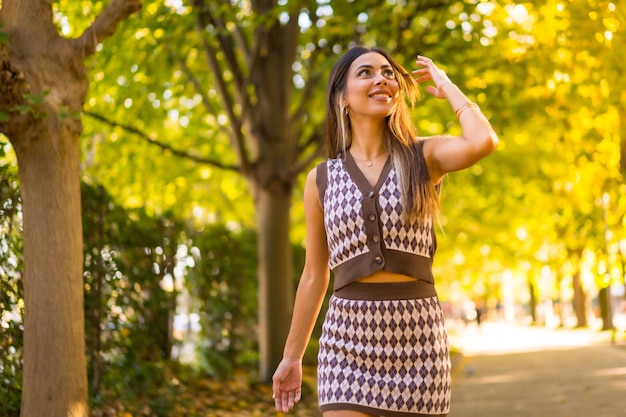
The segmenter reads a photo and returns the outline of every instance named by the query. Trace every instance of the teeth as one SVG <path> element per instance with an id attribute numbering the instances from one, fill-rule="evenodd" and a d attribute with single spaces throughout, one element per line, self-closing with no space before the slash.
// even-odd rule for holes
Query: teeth
<path id="1" fill-rule="evenodd" d="M 388 98 L 389 96 L 386 94 L 380 93 L 376 93 L 378 94 L 373 94 L 372 97 Z"/>

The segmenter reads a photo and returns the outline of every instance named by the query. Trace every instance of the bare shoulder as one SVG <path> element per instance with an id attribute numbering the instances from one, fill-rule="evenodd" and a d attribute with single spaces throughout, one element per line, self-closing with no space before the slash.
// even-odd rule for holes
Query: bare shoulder
<path id="1" fill-rule="evenodd" d="M 318 167 L 316 166 L 309 170 L 309 171 L 307 174 L 307 182 L 311 181 L 311 180 L 315 181 L 317 174 Z"/>
<path id="2" fill-rule="evenodd" d="M 307 206 L 313 207 L 316 206 L 321 206 L 321 202 L 319 193 L 318 182 L 317 173 L 318 175 L 318 167 L 316 166 L 309 171 L 307 175 L 305 185 L 304 191 L 304 195 L 305 211 Z"/>
<path id="3" fill-rule="evenodd" d="M 318 166 L 314 166 L 307 174 L 305 186 L 305 187 L 309 189 L 317 190 L 317 176 Z"/>

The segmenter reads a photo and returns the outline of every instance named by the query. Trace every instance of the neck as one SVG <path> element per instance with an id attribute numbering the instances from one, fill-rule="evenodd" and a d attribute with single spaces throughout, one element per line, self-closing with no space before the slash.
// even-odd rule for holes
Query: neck
<path id="1" fill-rule="evenodd" d="M 373 160 L 378 157 L 387 153 L 386 146 L 383 139 L 383 135 L 386 121 L 374 120 L 368 118 L 351 124 L 352 136 L 352 143 L 350 149 L 351 154 L 357 159 L 366 160 Z"/>

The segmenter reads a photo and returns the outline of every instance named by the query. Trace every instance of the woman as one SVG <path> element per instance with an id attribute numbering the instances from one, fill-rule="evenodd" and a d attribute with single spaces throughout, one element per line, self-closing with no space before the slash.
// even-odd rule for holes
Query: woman
<path id="1" fill-rule="evenodd" d="M 499 143 L 496 134 L 478 107 L 467 98 L 431 60 L 423 56 L 417 56 L 418 69 L 411 75 L 383 50 L 359 46 L 349 50 L 335 65 L 330 76 L 327 95 L 326 134 L 329 158 L 309 173 L 306 181 L 304 199 L 306 221 L 306 261 L 297 292 L 291 327 L 284 350 L 284 356 L 273 377 L 273 395 L 277 410 L 287 412 L 300 400 L 302 375 L 301 362 L 329 283 L 329 269 L 334 272 L 333 292 L 323 326 L 318 357 L 318 392 L 320 407 L 324 417 L 411 416 L 447 416 L 450 404 L 450 363 L 447 336 L 432 274 L 432 262 L 436 248 L 433 220 L 438 212 L 438 188 L 444 174 L 469 167 L 493 151 Z M 419 95 L 418 83 L 433 82 L 425 90 L 438 98 L 448 100 L 462 127 L 462 135 L 457 137 L 419 137 L 410 119 L 410 108 Z"/>

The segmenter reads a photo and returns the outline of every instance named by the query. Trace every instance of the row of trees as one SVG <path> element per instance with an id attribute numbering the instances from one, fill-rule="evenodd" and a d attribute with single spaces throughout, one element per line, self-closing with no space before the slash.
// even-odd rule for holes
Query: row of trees
<path id="1" fill-rule="evenodd" d="M 91 405 L 97 407 L 123 402 L 125 411 L 138 414 L 147 405 L 156 415 L 167 415 L 175 405 L 175 395 L 164 398 L 159 393 L 171 385 L 168 375 L 176 370 L 179 379 L 193 371 L 184 369 L 185 357 L 179 365 L 185 343 L 199 341 L 194 356 L 199 365 L 195 370 L 215 378 L 229 377 L 235 368 L 254 373 L 258 361 L 256 336 L 256 237 L 251 229 L 236 230 L 217 223 L 206 229 L 176 218 L 173 212 L 151 217 L 143 209 L 126 209 L 115 203 L 103 187 L 84 183 L 81 187 L 84 237 L 84 306 L 86 353 Z M 23 370 L 23 288 L 22 284 L 21 205 L 15 165 L 0 165 L 0 227 L 3 233 L 0 242 L 0 310 L 2 314 L 0 372 L 0 416 L 18 416 L 20 411 Z M 295 249 L 300 263 L 303 249 Z"/>
<path id="2" fill-rule="evenodd" d="M 458 235 L 467 235 L 469 221 L 474 239 L 468 239 L 458 251 L 480 260 L 486 252 L 493 263 L 468 262 L 457 265 L 454 275 L 447 272 L 447 262 L 440 262 L 442 277 L 461 275 L 467 289 L 488 278 L 497 290 L 503 269 L 511 268 L 518 278 L 537 289 L 546 285 L 535 282 L 547 264 L 555 287 L 565 278 L 584 274 L 576 288 L 579 323 L 584 326 L 586 297 L 579 291 L 590 290 L 588 273 L 576 272 L 586 249 L 594 253 L 595 263 L 606 264 L 602 196 L 609 193 L 608 228 L 613 231 L 609 249 L 612 274 L 618 280 L 622 256 L 618 244 L 623 240 L 621 199 L 623 136 L 619 111 L 623 112 L 621 64 L 614 51 L 625 43 L 619 23 L 624 12 L 611 2 L 563 4 L 556 2 L 425 2 L 387 3 L 371 1 L 358 8 L 347 2 L 289 2 L 272 6 L 252 3 L 252 8 L 195 2 L 188 6 L 152 10 L 162 33 L 146 24 L 139 40 L 146 55 L 133 55 L 121 69 L 116 59 L 133 50 L 123 42 L 112 46 L 96 76 L 122 72 L 115 87 L 105 82 L 88 107 L 120 115 L 86 125 L 94 131 L 91 149 L 104 157 L 100 139 L 108 127 L 130 113 L 137 115 L 135 141 L 147 140 L 171 147 L 185 159 L 184 168 L 172 168 L 170 162 L 148 162 L 150 168 L 170 174 L 149 182 L 132 172 L 131 185 L 116 196 L 132 204 L 168 205 L 158 195 L 145 191 L 145 185 L 176 191 L 191 182 L 203 184 L 190 191 L 189 213 L 198 201 L 207 211 L 258 227 L 260 264 L 261 300 L 271 297 L 273 302 L 261 303 L 261 330 L 267 316 L 277 333 L 261 332 L 262 374 L 267 379 L 281 354 L 291 299 L 276 299 L 270 294 L 291 293 L 290 284 L 276 277 L 287 277 L 289 251 L 276 243 L 285 241 L 290 221 L 299 225 L 291 234 L 292 240 L 302 240 L 299 173 L 311 166 L 311 158 L 319 157 L 325 79 L 336 55 L 355 43 L 377 44 L 393 52 L 409 69 L 417 52 L 434 57 L 487 113 L 504 141 L 498 152 L 474 170 L 450 176 L 444 200 L 444 231 L 456 244 Z M 423 134 L 456 133 L 458 128 L 446 103 L 426 101 L 414 115 Z M 223 202 L 217 195 L 233 196 L 228 201 L 250 201 L 244 208 L 227 204 L 228 211 L 214 207 Z M 89 171 L 103 177 L 109 165 L 95 162 Z M 134 163 L 132 149 L 118 141 L 114 149 L 129 152 L 129 163 Z M 454 244 L 443 246 L 445 260 L 454 258 Z M 558 297 L 557 288 L 537 295 L 539 299 Z M 139 31 L 131 24 L 122 38 L 129 39 Z M 127 137 L 128 129 L 121 128 L 113 134 Z M 256 71 L 266 59 L 271 69 Z M 228 175 L 233 166 L 242 176 Z M 258 194 L 265 187 L 275 191 Z M 217 204 L 198 193 L 210 195 Z M 154 161 L 163 161 L 155 151 Z M 176 140 L 165 139 L 174 132 Z"/>
<path id="3" fill-rule="evenodd" d="M 626 149 L 624 78 L 618 51 L 624 47 L 624 10 L 610 1 L 549 2 L 403 1 L 392 2 L 294 1 L 125 1 L 95 2 L 60 0 L 50 3 L 25 0 L 0 5 L 0 132 L 8 139 L 18 163 L 23 206 L 24 276 L 24 416 L 45 412 L 86 414 L 87 380 L 84 372 L 82 306 L 84 284 L 79 177 L 97 180 L 120 206 L 143 209 L 150 216 L 171 212 L 199 223 L 234 222 L 258 231 L 259 347 L 260 379 L 267 380 L 281 356 L 293 297 L 291 241 L 302 240 L 302 211 L 300 201 L 302 174 L 319 156 L 325 80 L 334 58 L 355 43 L 370 43 L 389 49 L 409 68 L 417 52 L 434 58 L 488 115 L 503 141 L 498 153 L 467 172 L 451 175 L 444 188 L 443 238 L 436 270 L 444 296 L 459 286 L 482 297 L 496 299 L 506 275 L 542 292 L 535 299 L 556 298 L 562 281 L 571 279 L 579 325 L 585 325 L 585 291 L 623 280 Z M 447 104 L 428 100 L 414 112 L 417 124 L 424 135 L 459 132 Z M 53 408 L 46 398 L 55 392 Z M 54 346 L 44 352 L 36 346 Z"/>

